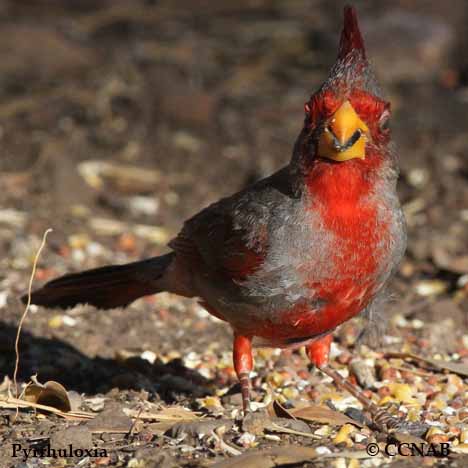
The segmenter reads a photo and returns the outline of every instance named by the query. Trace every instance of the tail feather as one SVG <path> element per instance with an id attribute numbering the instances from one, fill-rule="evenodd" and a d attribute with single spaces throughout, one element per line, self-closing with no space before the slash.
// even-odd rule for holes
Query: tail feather
<path id="1" fill-rule="evenodd" d="M 141 297 L 159 292 L 158 281 L 161 277 L 173 258 L 174 254 L 170 253 L 165 255 L 122 265 L 111 265 L 63 276 L 46 283 L 43 287 L 33 292 L 30 303 L 52 308 L 71 308 L 78 304 L 90 304 L 101 309 L 109 309 L 119 307 L 124 307 Z M 22 296 L 22 301 L 26 303 L 28 299 L 28 295 Z"/>

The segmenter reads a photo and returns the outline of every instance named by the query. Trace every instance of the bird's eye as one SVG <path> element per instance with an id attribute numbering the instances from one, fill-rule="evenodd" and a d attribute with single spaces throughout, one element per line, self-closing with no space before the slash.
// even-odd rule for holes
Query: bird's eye
<path id="1" fill-rule="evenodd" d="M 384 111 L 379 120 L 379 129 L 383 132 L 385 132 L 389 130 L 390 128 L 390 114 L 388 111 Z"/>

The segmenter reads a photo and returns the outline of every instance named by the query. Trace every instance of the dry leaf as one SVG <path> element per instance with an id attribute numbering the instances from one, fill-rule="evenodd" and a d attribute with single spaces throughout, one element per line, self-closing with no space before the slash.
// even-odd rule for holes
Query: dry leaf
<path id="1" fill-rule="evenodd" d="M 190 411 L 183 407 L 177 406 L 172 407 L 164 408 L 157 412 L 150 412 L 146 411 L 140 412 L 141 411 L 125 408 L 123 408 L 124 413 L 128 416 L 135 418 L 137 417 L 142 420 L 163 421 L 177 421 L 192 420 L 199 419 L 198 413 Z"/>
<path id="2" fill-rule="evenodd" d="M 291 410 L 290 411 L 293 417 L 310 422 L 315 422 L 340 426 L 347 424 L 352 424 L 358 427 L 362 428 L 363 424 L 339 412 L 331 410 L 331 409 L 325 406 L 316 405 L 312 405 L 307 407 Z"/>
<path id="3" fill-rule="evenodd" d="M 291 419 L 296 419 L 290 411 L 285 408 L 276 400 L 273 401 L 273 402 L 268 405 L 267 410 L 268 414 L 272 417 L 286 418 Z"/>
<path id="4" fill-rule="evenodd" d="M 275 433 L 280 433 L 296 435 L 316 439 L 321 439 L 321 437 L 314 434 L 310 432 L 305 432 L 297 430 L 291 428 L 277 423 L 272 421 L 265 425 L 265 430 Z M 294 421 L 293 419 L 289 421 Z"/>
<path id="5" fill-rule="evenodd" d="M 272 468 L 290 464 L 297 464 L 302 463 L 316 459 L 319 455 L 314 448 L 294 446 L 288 446 L 264 450 L 255 450 L 249 451 L 243 454 L 213 465 L 212 468 Z"/>
<path id="6" fill-rule="evenodd" d="M 48 381 L 43 385 L 36 383 L 29 385 L 26 390 L 24 398 L 26 401 L 55 408 L 63 412 L 69 412 L 71 409 L 71 403 L 67 391 L 60 383 L 53 381 Z"/>
<path id="7" fill-rule="evenodd" d="M 464 377 L 468 377 L 468 365 L 466 365 L 461 363 L 457 363 L 449 361 L 446 361 L 435 359 L 428 358 L 424 360 L 433 366 L 443 370 L 447 370 L 456 374 L 464 376 Z"/>
<path id="8" fill-rule="evenodd" d="M 386 353 L 386 357 L 392 358 L 396 358 L 409 359 L 418 362 L 422 362 L 441 370 L 447 370 L 453 373 L 466 377 L 468 377 L 468 365 L 463 364 L 450 361 L 446 361 L 437 359 L 428 358 L 409 353 L 390 352 Z"/>

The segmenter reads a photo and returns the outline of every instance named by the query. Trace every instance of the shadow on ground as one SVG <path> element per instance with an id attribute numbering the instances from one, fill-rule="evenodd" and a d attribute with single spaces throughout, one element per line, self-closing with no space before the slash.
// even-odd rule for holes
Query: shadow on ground
<path id="1" fill-rule="evenodd" d="M 32 375 L 36 374 L 40 382 L 51 380 L 58 381 L 69 390 L 90 395 L 107 392 L 113 388 L 124 390 L 148 391 L 151 395 L 157 395 L 167 402 L 173 402 L 182 395 L 195 398 L 208 394 L 210 382 L 198 373 L 184 366 L 179 358 L 165 363 L 157 359 L 153 364 L 138 356 L 119 359 L 108 359 L 97 356 L 90 358 L 71 345 L 61 340 L 39 337 L 27 332 L 22 332 L 20 344 L 20 363 L 17 381 L 28 381 Z M 12 379 L 15 365 L 15 346 L 16 328 L 0 321 L 0 376 L 7 375 Z"/>

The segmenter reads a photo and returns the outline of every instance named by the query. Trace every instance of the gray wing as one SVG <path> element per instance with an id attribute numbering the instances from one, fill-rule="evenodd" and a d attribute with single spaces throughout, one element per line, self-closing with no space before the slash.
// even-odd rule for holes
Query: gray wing
<path id="1" fill-rule="evenodd" d="M 223 199 L 209 206 L 185 222 L 182 231 L 169 244 L 176 254 L 192 261 L 201 262 L 212 270 L 221 273 L 234 280 L 242 280 L 253 273 L 263 264 L 269 245 L 269 228 L 272 216 L 278 211 L 278 207 L 287 203 L 293 195 L 289 185 L 289 176 L 288 169 L 284 168 L 271 176 L 258 182 L 250 187 L 229 197 Z"/>

